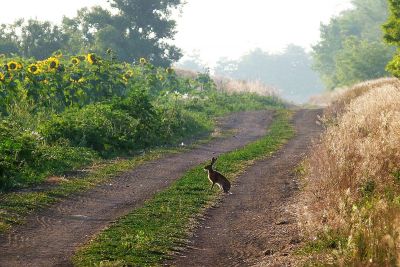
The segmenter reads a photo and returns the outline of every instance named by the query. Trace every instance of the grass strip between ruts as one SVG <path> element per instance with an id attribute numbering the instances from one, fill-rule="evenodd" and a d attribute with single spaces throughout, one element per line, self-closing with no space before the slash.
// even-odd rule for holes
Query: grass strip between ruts
<path id="1" fill-rule="evenodd" d="M 187 238 L 195 223 L 197 217 L 204 213 L 205 209 L 216 202 L 221 193 L 217 190 L 210 191 L 210 185 L 202 164 L 190 170 L 180 179 L 175 182 L 167 189 L 157 194 L 140 208 L 121 218 L 100 234 L 84 247 L 80 249 L 72 260 L 76 266 L 150 266 L 161 265 L 163 261 L 170 258 L 175 248 L 184 246 Z M 290 121 L 292 113 L 286 110 L 282 110 L 277 112 L 274 122 L 272 123 L 266 136 L 240 149 L 219 156 L 217 163 L 217 169 L 232 180 L 240 174 L 256 160 L 270 155 L 276 151 L 288 140 L 294 136 L 294 129 Z"/>

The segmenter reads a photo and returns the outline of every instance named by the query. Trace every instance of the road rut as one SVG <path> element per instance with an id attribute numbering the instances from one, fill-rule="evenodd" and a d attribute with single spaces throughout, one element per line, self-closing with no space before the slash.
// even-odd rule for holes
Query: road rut
<path id="1" fill-rule="evenodd" d="M 71 258 L 76 249 L 87 242 L 116 219 L 139 207 L 156 193 L 164 189 L 181 176 L 189 169 L 209 159 L 215 154 L 225 153 L 241 147 L 265 135 L 267 127 L 271 123 L 273 116 L 273 111 L 239 112 L 223 120 L 221 126 L 222 131 L 235 130 L 235 134 L 215 140 L 186 152 L 170 155 L 144 164 L 131 171 L 117 177 L 109 184 L 100 185 L 87 192 L 72 196 L 61 202 L 45 210 L 39 212 L 29 217 L 26 224 L 15 228 L 7 234 L 0 237 L 0 266 L 4 267 L 23 266 L 71 266 Z"/>

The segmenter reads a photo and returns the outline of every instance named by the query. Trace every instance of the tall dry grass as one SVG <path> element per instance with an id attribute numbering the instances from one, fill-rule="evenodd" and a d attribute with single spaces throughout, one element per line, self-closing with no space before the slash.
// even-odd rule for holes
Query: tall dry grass
<path id="1" fill-rule="evenodd" d="M 216 85 L 218 90 L 224 91 L 230 93 L 240 93 L 238 92 L 255 93 L 264 96 L 278 96 L 278 90 L 270 86 L 266 85 L 260 81 L 255 81 L 237 80 L 224 77 L 212 77 Z"/>
<path id="2" fill-rule="evenodd" d="M 217 90 L 229 93 L 242 93 L 240 92 L 249 93 L 255 93 L 259 95 L 266 96 L 278 96 L 279 94 L 278 90 L 259 81 L 237 80 L 225 77 L 219 76 L 211 76 L 216 86 Z M 198 73 L 194 72 L 195 71 L 180 69 L 175 70 L 178 76 L 194 79 L 197 77 Z"/>
<path id="3" fill-rule="evenodd" d="M 306 187 L 304 193 L 304 204 L 301 209 L 303 229 L 310 236 L 324 238 L 328 235 L 341 236 L 338 242 L 331 248 L 333 257 L 336 264 L 344 266 L 400 266 L 400 82 L 396 79 L 382 79 L 359 84 L 341 94 L 329 107 L 325 116 L 326 130 L 319 143 L 315 145 L 307 163 L 308 173 L 306 179 Z"/>
<path id="4" fill-rule="evenodd" d="M 341 114 L 346 106 L 355 98 L 361 95 L 370 90 L 384 86 L 389 84 L 398 85 L 400 82 L 397 78 L 382 78 L 381 79 L 371 80 L 360 83 L 350 87 L 338 88 L 332 91 L 327 91 L 319 95 L 311 96 L 309 103 L 313 105 L 326 107 L 326 112 L 328 116 L 337 116 Z"/>

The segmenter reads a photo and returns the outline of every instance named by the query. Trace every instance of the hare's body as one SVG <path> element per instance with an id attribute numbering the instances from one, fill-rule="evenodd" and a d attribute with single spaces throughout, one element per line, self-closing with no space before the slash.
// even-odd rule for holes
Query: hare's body
<path id="1" fill-rule="evenodd" d="M 213 165 L 217 159 L 218 158 L 212 158 L 211 164 L 206 166 L 205 167 L 204 169 L 208 171 L 208 178 L 212 184 L 211 188 L 211 190 L 216 183 L 225 193 L 229 193 L 229 191 L 231 187 L 231 185 L 228 179 L 223 175 L 217 171 L 213 170 Z"/>

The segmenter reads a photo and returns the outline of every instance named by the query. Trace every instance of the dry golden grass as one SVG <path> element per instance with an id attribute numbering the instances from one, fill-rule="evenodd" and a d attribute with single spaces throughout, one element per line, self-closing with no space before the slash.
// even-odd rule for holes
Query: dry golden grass
<path id="1" fill-rule="evenodd" d="M 326 235 L 335 232 L 338 236 L 342 236 L 346 241 L 334 246 L 333 250 L 337 264 L 347 266 L 400 266 L 400 100 L 400 82 L 396 79 L 381 79 L 360 84 L 340 94 L 327 110 L 325 117 L 327 128 L 320 141 L 314 148 L 308 160 L 308 171 L 304 196 L 305 202 L 301 212 L 303 226 L 308 235 L 315 237 L 317 233 Z"/>
<path id="2" fill-rule="evenodd" d="M 366 81 L 362 83 L 357 84 L 351 87 L 338 88 L 332 91 L 327 91 L 319 95 L 312 96 L 310 99 L 309 104 L 318 106 L 327 107 L 326 111 L 328 114 L 328 116 L 336 116 L 341 114 L 344 107 L 348 105 L 353 99 L 359 96 L 372 89 L 379 88 L 382 86 L 391 84 L 395 85 L 400 83 L 399 79 L 393 78 L 383 78 L 379 79 Z"/>
<path id="3" fill-rule="evenodd" d="M 231 93 L 238 93 L 242 92 L 253 93 L 264 96 L 278 96 L 278 90 L 272 87 L 268 86 L 263 83 L 259 81 L 253 81 L 237 80 L 229 78 L 218 76 L 211 76 L 217 88 L 217 90 L 226 92 Z M 193 71 L 181 69 L 175 69 L 177 75 L 188 78 L 195 79 L 198 74 Z"/>
<path id="4" fill-rule="evenodd" d="M 236 93 L 241 92 L 254 93 L 265 96 L 277 96 L 278 92 L 275 88 L 268 86 L 263 83 L 259 81 L 254 81 L 236 80 L 228 78 L 222 77 L 213 77 L 213 78 L 218 90 L 224 91 L 230 93 Z"/>

